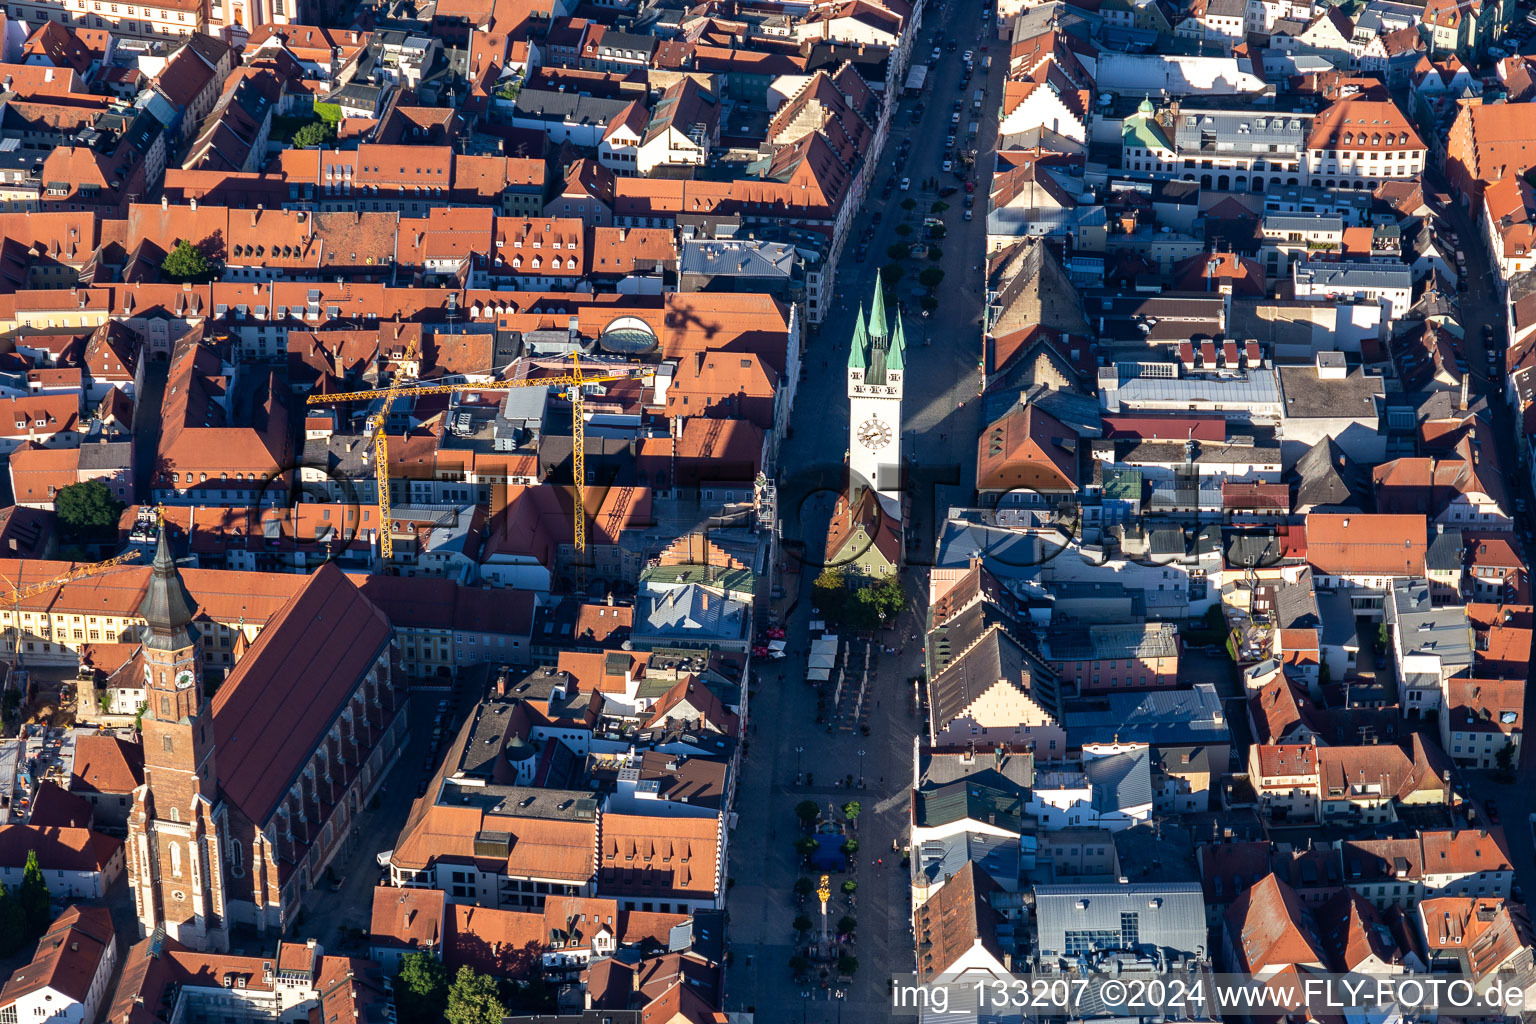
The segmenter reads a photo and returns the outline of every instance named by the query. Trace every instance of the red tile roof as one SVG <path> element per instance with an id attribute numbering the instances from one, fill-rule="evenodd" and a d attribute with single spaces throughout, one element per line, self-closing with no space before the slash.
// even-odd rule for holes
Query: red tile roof
<path id="1" fill-rule="evenodd" d="M 27 825 L 0 825 L 0 867 L 19 869 L 25 865 L 29 852 L 36 851 L 40 866 L 46 871 L 58 870 L 88 872 L 102 871 L 123 846 L 122 841 L 88 829 L 64 827 L 34 827 Z"/>
<path id="2" fill-rule="evenodd" d="M 39 941 L 32 961 L 14 972 L 0 992 L 0 1007 L 11 1007 L 21 998 L 48 989 L 76 1002 L 84 1004 L 90 993 L 91 984 L 103 960 L 111 952 L 115 939 L 110 911 L 103 907 L 71 906 L 53 921 Z M 55 1007 L 61 1015 L 67 1012 L 64 1007 Z"/>
<path id="3" fill-rule="evenodd" d="M 444 891 L 435 889 L 398 888 L 382 885 L 374 888 L 370 928 L 370 944 L 375 947 L 416 951 L 437 950 L 443 941 L 446 908 Z"/>
<path id="4" fill-rule="evenodd" d="M 1268 968 L 1289 965 L 1324 967 L 1324 958 L 1311 917 L 1292 889 L 1272 873 L 1242 894 L 1227 911 L 1228 926 L 1235 938 L 1242 969 L 1252 975 Z"/>
<path id="5" fill-rule="evenodd" d="M 1317 571 L 1338 576 L 1418 576 L 1424 573 L 1424 559 L 1427 548 L 1427 526 L 1423 515 L 1385 515 L 1312 513 L 1307 516 L 1307 557 Z"/>
<path id="6" fill-rule="evenodd" d="M 260 828 L 268 821 L 360 682 L 390 642 L 393 630 L 387 617 L 332 563 L 317 570 L 263 631 L 212 701 L 219 781 L 224 795 Z"/>

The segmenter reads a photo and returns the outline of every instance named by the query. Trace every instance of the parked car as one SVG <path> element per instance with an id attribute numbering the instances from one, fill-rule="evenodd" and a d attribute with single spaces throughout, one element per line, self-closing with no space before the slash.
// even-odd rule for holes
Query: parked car
<path id="1" fill-rule="evenodd" d="M 947 159 L 942 162 L 942 169 L 944 172 L 948 172 L 952 171 L 953 163 L 951 160 Z"/>
<path id="2" fill-rule="evenodd" d="M 904 191 L 910 190 L 910 177 L 903 177 L 900 182 L 900 189 Z"/>
<path id="3" fill-rule="evenodd" d="M 968 208 L 963 211 L 963 221 L 971 221 L 973 218 L 973 210 Z"/>

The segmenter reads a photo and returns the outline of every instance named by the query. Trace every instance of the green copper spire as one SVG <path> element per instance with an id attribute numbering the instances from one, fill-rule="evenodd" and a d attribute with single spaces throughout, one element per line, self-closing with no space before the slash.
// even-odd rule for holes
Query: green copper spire
<path id="1" fill-rule="evenodd" d="M 864 312 L 861 302 L 856 319 L 847 367 L 851 369 L 867 370 L 867 359 L 868 339 L 866 333 Z"/>
<path id="2" fill-rule="evenodd" d="M 884 339 L 888 337 L 889 331 L 886 319 L 885 308 L 883 296 L 883 285 L 877 273 L 874 300 L 868 326 L 868 333 L 871 338 Z"/>
<path id="3" fill-rule="evenodd" d="M 903 318 L 899 310 L 895 316 L 892 334 L 886 359 L 886 371 L 904 371 L 904 352 L 905 346 Z"/>

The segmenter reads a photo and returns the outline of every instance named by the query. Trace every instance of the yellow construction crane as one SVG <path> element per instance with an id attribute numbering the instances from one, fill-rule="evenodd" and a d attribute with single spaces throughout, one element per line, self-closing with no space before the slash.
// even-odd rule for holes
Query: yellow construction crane
<path id="1" fill-rule="evenodd" d="M 19 655 L 22 634 L 20 618 L 20 603 L 27 598 L 52 590 L 77 580 L 98 575 L 110 569 L 138 560 L 142 555 L 142 550 L 135 548 L 121 555 L 99 562 L 74 566 L 66 571 L 41 582 L 24 587 L 5 581 L 12 591 L 12 624 L 14 638 L 11 647 L 9 665 L 14 672 Z"/>
<path id="2" fill-rule="evenodd" d="M 398 376 L 387 389 L 311 396 L 306 401 L 311 405 L 341 402 L 383 400 L 380 410 L 369 417 L 368 427 L 374 434 L 374 452 L 381 530 L 380 553 L 387 560 L 392 557 L 392 528 L 390 506 L 387 443 L 383 427 L 388 411 L 400 396 L 436 395 L 472 391 L 505 390 L 527 387 L 566 387 L 573 413 L 574 543 L 578 575 L 585 563 L 586 537 L 583 388 L 589 384 L 635 379 L 649 382 L 654 379 L 654 369 L 640 368 L 619 373 L 585 374 L 577 355 L 572 354 L 572 372 L 557 376 L 487 382 L 403 387 Z"/>

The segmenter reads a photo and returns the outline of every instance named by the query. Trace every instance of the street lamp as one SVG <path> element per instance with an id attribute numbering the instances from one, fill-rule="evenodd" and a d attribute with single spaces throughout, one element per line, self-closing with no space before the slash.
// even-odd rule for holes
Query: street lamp
<path id="1" fill-rule="evenodd" d="M 861 789 L 864 786 L 863 761 L 865 755 L 865 751 L 862 748 L 858 750 L 859 764 L 859 785 Z"/>
<path id="2" fill-rule="evenodd" d="M 802 762 L 801 757 L 804 749 L 803 745 L 796 745 L 794 749 L 797 755 L 797 783 L 798 783 L 803 774 L 802 769 Z"/>

